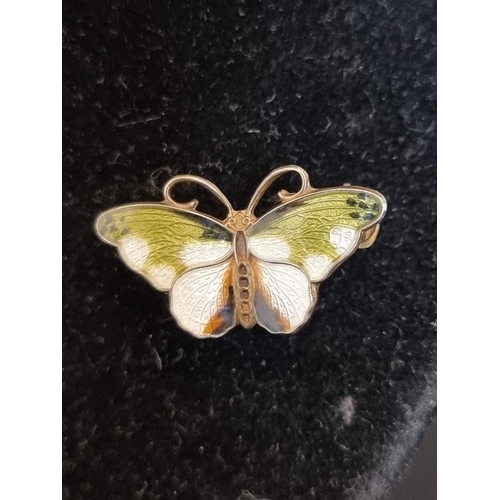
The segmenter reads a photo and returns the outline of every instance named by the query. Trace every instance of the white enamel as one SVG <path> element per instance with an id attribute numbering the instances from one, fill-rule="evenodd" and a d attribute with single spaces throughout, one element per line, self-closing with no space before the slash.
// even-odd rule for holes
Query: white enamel
<path id="1" fill-rule="evenodd" d="M 312 281 L 319 281 L 325 278 L 333 261 L 328 257 L 324 255 L 311 255 L 306 258 L 304 264 L 306 271 L 308 275 Z"/>
<path id="2" fill-rule="evenodd" d="M 347 251 L 351 249 L 354 244 L 355 240 L 356 230 L 345 226 L 335 226 L 330 232 L 330 241 L 332 245 L 340 256 Z"/>
<path id="3" fill-rule="evenodd" d="M 257 281 L 256 285 L 255 308 L 258 323 L 273 333 L 289 333 L 307 321 L 311 313 L 314 301 L 310 283 L 306 274 L 299 269 L 291 265 L 266 262 L 254 259 L 259 272 L 255 273 Z M 280 318 L 285 318 L 289 323 L 289 329 L 284 329 L 278 325 Z"/>
<path id="4" fill-rule="evenodd" d="M 248 248 L 253 255 L 263 260 L 286 259 L 291 255 L 290 247 L 286 241 L 277 237 L 257 235 L 248 237 Z"/>
<path id="5" fill-rule="evenodd" d="M 180 257 L 186 266 L 190 267 L 217 261 L 229 255 L 232 249 L 232 245 L 230 241 L 216 240 L 211 241 L 195 242 L 187 245 L 180 251 Z"/>
<path id="6" fill-rule="evenodd" d="M 131 263 L 139 268 L 141 268 L 147 259 L 149 255 L 150 251 L 147 242 L 140 238 L 134 237 L 130 237 L 122 242 L 122 252 L 124 252 L 126 260 L 129 260 Z"/>
<path id="7" fill-rule="evenodd" d="M 223 292 L 224 278 L 229 266 L 233 261 L 228 260 L 205 268 L 194 269 L 183 274 L 174 283 L 170 296 L 171 309 L 172 313 L 182 328 L 199 338 L 207 337 L 204 331 L 211 318 L 225 305 Z M 232 328 L 234 322 L 227 329 Z M 210 335 L 213 337 L 222 335 L 215 335 Z"/>
<path id="8" fill-rule="evenodd" d="M 167 291 L 171 288 L 176 275 L 176 272 L 174 268 L 165 264 L 166 265 L 157 265 L 148 270 L 149 277 L 154 283 L 157 288 Z"/>

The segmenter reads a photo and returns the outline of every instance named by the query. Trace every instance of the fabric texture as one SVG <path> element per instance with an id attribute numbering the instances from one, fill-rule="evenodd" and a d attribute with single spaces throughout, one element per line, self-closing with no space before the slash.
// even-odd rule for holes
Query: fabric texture
<path id="1" fill-rule="evenodd" d="M 172 499 L 248 500 L 371 499 L 385 498 L 406 464 L 435 410 L 436 50 L 435 1 L 394 2 L 301 1 L 223 2 L 68 2 L 63 5 L 63 145 L 64 149 L 63 336 L 63 495 L 64 499 L 149 500 Z M 292 163 L 305 167 L 315 188 L 351 183 L 376 189 L 387 197 L 388 211 L 375 245 L 357 252 L 321 285 L 318 304 L 309 323 L 295 336 L 273 336 L 258 327 L 249 332 L 240 328 L 217 340 L 196 340 L 177 328 L 167 307 L 167 297 L 124 266 L 112 248 L 99 241 L 92 228 L 99 212 L 122 203 L 162 200 L 162 185 L 173 175 L 191 173 L 215 182 L 238 209 L 246 205 L 260 181 L 275 167 Z M 201 208 L 218 216 L 223 212 L 210 195 L 193 188 Z M 264 209 L 276 202 L 276 188 L 266 197 Z M 190 199 L 191 192 L 180 190 L 181 198 Z"/>

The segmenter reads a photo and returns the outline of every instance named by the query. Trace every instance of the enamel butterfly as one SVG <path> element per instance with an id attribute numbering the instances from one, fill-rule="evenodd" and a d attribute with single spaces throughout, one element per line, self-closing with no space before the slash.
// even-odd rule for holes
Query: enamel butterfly
<path id="1" fill-rule="evenodd" d="M 310 317 L 317 298 L 319 284 L 358 248 L 367 248 L 376 240 L 381 220 L 386 212 L 386 200 L 380 193 L 371 189 L 349 185 L 320 189 L 311 188 L 306 171 L 297 166 L 285 166 L 272 171 L 263 181 L 253 196 L 246 210 L 236 211 L 216 186 L 203 178 L 187 175 L 174 177 L 165 185 L 165 200 L 160 203 L 140 203 L 115 207 L 101 214 L 95 222 L 96 232 L 103 241 L 115 246 L 127 266 L 144 277 L 159 291 L 168 292 L 171 312 L 181 328 L 198 338 L 213 338 L 222 336 L 238 324 L 248 329 L 258 324 L 272 333 L 290 334 L 297 331 Z M 228 216 L 222 221 L 196 210 L 197 200 L 181 204 L 172 198 L 172 187 L 183 182 L 194 182 L 202 185 L 219 198 L 228 208 Z M 278 177 L 289 172 L 297 172 L 303 183 L 298 193 L 279 192 L 281 203 L 258 219 L 253 213 L 263 194 Z"/>

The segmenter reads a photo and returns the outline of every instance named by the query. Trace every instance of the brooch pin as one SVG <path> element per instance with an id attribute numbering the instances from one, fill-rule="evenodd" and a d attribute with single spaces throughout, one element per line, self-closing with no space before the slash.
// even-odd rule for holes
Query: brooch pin
<path id="1" fill-rule="evenodd" d="M 290 334 L 299 329 L 310 317 L 317 298 L 319 284 L 358 248 L 369 248 L 377 238 L 380 222 L 386 212 L 386 200 L 381 194 L 368 188 L 346 185 L 332 188 L 316 189 L 310 186 L 308 174 L 299 166 L 286 166 L 274 170 L 262 181 L 245 210 L 234 210 L 230 202 L 214 184 L 198 176 L 182 175 L 171 178 L 164 187 L 165 199 L 162 203 L 142 203 L 119 206 L 103 213 L 96 219 L 96 232 L 103 241 L 115 246 L 127 266 L 144 277 L 159 291 L 169 292 L 171 313 L 182 328 L 197 338 L 220 337 L 238 324 L 248 329 L 258 324 L 272 333 Z M 172 198 L 172 187 L 184 182 L 199 183 L 217 197 L 228 209 L 227 218 L 220 220 L 196 210 L 198 200 L 180 204 Z M 302 185 L 298 192 L 293 193 L 283 190 L 278 193 L 280 204 L 258 219 L 254 214 L 255 208 L 265 192 L 278 177 L 289 172 L 300 174 Z"/>

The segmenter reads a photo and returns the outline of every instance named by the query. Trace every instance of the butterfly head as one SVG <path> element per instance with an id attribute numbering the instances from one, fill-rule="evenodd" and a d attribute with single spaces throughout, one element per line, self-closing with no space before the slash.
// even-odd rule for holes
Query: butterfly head
<path id="1" fill-rule="evenodd" d="M 250 214 L 246 211 L 236 211 L 231 214 L 227 218 L 224 223 L 226 227 L 234 231 L 241 231 L 246 232 L 253 224 L 257 218 L 252 214 Z"/>

